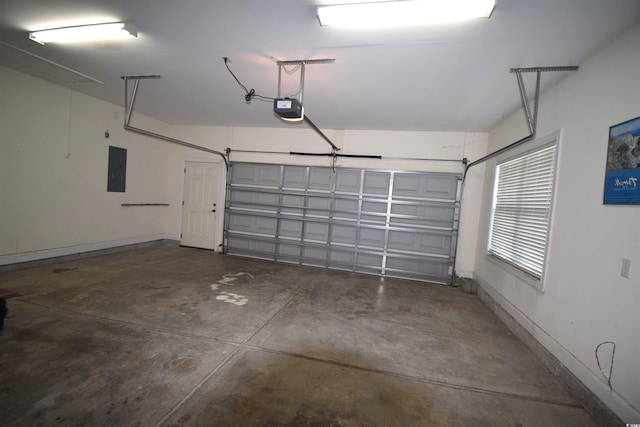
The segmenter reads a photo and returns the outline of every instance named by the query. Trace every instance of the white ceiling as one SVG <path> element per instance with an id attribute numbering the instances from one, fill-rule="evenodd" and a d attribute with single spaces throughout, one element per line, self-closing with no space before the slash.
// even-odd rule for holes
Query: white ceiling
<path id="1" fill-rule="evenodd" d="M 373 129 L 441 131 L 488 131 L 504 117 L 521 108 L 515 76 L 508 71 L 513 67 L 578 65 L 640 21 L 640 0 L 498 0 L 491 18 L 452 25 L 378 31 L 351 31 L 319 26 L 314 12 L 317 5 L 333 3 L 329 0 L 0 0 L 0 63 L 119 105 L 124 105 L 123 75 L 160 74 L 162 79 L 142 81 L 136 104 L 136 111 L 173 124 L 287 127 L 273 115 L 271 103 L 255 99 L 246 105 L 243 90 L 226 70 L 222 57 L 230 57 L 230 66 L 244 85 L 267 97 L 277 96 L 277 60 L 336 58 L 336 63 L 306 66 L 304 102 L 306 114 L 322 129 Z M 129 22 L 139 29 L 139 37 L 130 42 L 73 45 L 40 45 L 27 39 L 27 32 L 48 27 L 73 25 L 98 16 Z M 565 72 L 543 73 L 542 90 L 569 74 Z M 285 75 L 283 92 L 295 92 L 300 74 Z M 50 61 L 98 80 L 103 84 L 77 82 L 79 76 L 49 62 Z"/>

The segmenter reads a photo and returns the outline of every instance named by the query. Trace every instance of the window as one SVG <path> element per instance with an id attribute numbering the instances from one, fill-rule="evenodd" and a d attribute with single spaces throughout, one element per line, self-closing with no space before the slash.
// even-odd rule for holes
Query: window
<path id="1" fill-rule="evenodd" d="M 552 141 L 551 145 L 547 144 L 539 148 L 498 164 L 496 171 L 496 178 L 489 244 L 489 253 L 538 278 L 542 278 L 545 258 L 555 171 L 556 141 Z"/>

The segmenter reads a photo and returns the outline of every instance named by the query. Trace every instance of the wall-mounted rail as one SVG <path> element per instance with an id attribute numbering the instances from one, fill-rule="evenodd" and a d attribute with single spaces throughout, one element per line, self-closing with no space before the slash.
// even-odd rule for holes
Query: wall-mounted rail
<path id="1" fill-rule="evenodd" d="M 150 206 L 170 206 L 170 204 L 166 203 L 122 203 L 121 206 L 124 207 L 131 207 Z"/>
<path id="2" fill-rule="evenodd" d="M 145 79 L 159 79 L 161 75 L 136 75 L 134 76 L 121 76 L 125 83 L 125 112 L 124 129 L 133 132 L 183 146 L 194 149 L 218 155 L 223 159 L 226 166 L 228 168 L 228 160 L 224 153 L 194 144 L 142 129 L 130 125 L 131 118 L 133 111 L 140 80 Z M 130 101 L 128 84 L 129 80 L 134 80 L 134 85 Z"/>

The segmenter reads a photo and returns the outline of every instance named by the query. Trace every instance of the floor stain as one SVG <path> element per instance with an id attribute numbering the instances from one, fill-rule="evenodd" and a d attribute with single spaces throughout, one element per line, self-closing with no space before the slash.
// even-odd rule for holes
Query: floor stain
<path id="1" fill-rule="evenodd" d="M 218 300 L 234 304 L 240 306 L 244 305 L 248 302 L 248 298 L 245 297 L 245 296 L 227 292 L 223 291 L 215 298 Z"/>
<path id="2" fill-rule="evenodd" d="M 254 280 L 254 276 L 249 273 L 243 272 L 236 273 L 232 273 L 224 274 L 220 280 L 216 283 L 210 284 L 209 286 L 212 291 L 219 291 L 221 286 L 233 286 L 238 278 L 243 276 L 247 276 Z M 216 297 L 216 300 L 231 303 L 235 305 L 240 306 L 247 304 L 249 300 L 246 296 L 224 291 L 220 291 Z"/>
<path id="3" fill-rule="evenodd" d="M 180 373 L 185 373 L 190 372 L 196 369 L 197 365 L 197 360 L 191 357 L 179 357 L 181 358 L 174 359 L 170 361 L 163 364 L 163 368 Z"/>
<path id="4" fill-rule="evenodd" d="M 51 271 L 56 274 L 61 273 L 77 270 L 78 268 L 76 267 L 72 267 L 74 268 L 55 268 Z"/>
<path id="5" fill-rule="evenodd" d="M 251 279 L 255 279 L 254 278 L 250 273 L 240 272 L 239 273 L 235 273 L 235 274 L 231 273 L 223 275 L 223 279 L 219 280 L 218 283 L 223 284 L 229 284 L 234 281 L 239 277 L 246 275 L 250 277 Z"/>
<path id="6" fill-rule="evenodd" d="M 176 423 L 171 424 L 167 427 L 178 427 L 188 423 L 191 418 L 191 416 L 190 414 L 186 414 L 184 415 L 183 415 L 178 419 Z"/>

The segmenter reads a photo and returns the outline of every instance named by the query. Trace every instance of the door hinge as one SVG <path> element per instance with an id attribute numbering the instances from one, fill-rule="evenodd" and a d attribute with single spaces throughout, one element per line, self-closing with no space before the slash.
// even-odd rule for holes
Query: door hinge
<path id="1" fill-rule="evenodd" d="M 184 173 L 186 173 L 186 166 L 184 169 Z"/>
<path id="2" fill-rule="evenodd" d="M 184 206 L 184 201 L 182 201 L 182 206 Z"/>
<path id="3" fill-rule="evenodd" d="M 183 234 L 181 232 L 180 234 L 180 238 L 182 238 Z"/>

